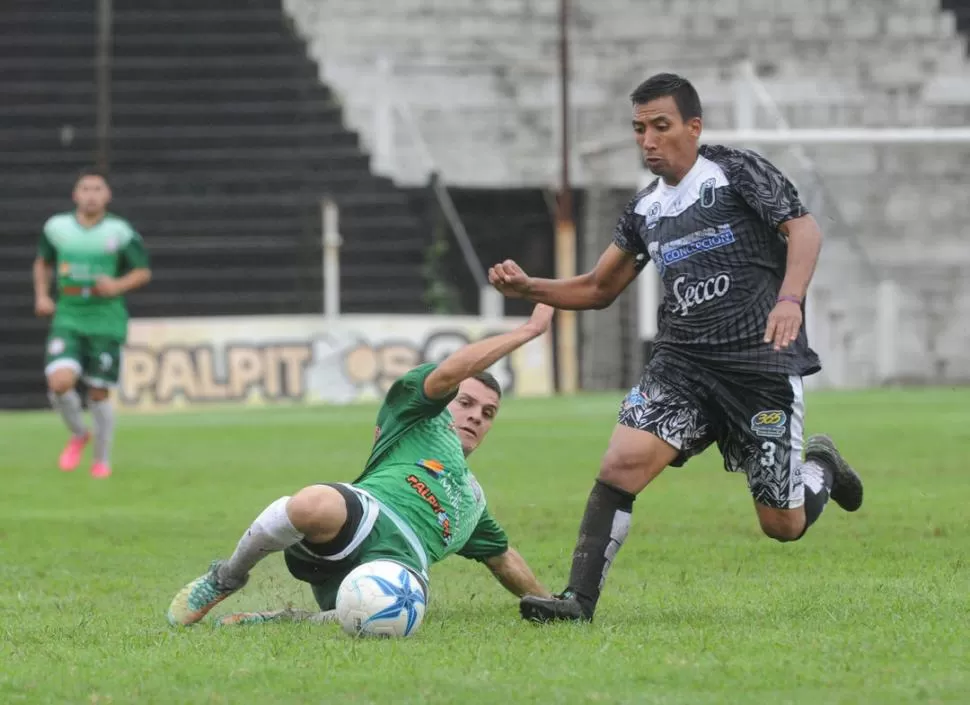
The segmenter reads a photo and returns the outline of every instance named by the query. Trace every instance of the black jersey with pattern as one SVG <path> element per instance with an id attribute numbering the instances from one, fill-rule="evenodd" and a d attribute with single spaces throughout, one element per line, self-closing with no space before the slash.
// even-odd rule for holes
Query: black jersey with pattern
<path id="1" fill-rule="evenodd" d="M 808 214 L 793 184 L 769 161 L 755 152 L 716 145 L 703 145 L 695 165 L 678 185 L 670 186 L 659 177 L 630 201 L 617 223 L 612 242 L 622 249 L 638 255 L 639 268 L 652 261 L 660 273 L 664 290 L 654 348 L 693 358 L 700 364 L 735 369 L 799 375 L 813 374 L 820 369 L 818 357 L 809 347 L 803 326 L 794 344 L 779 352 L 763 341 L 768 315 L 775 305 L 786 270 L 787 238 L 778 228 L 784 222 Z"/>

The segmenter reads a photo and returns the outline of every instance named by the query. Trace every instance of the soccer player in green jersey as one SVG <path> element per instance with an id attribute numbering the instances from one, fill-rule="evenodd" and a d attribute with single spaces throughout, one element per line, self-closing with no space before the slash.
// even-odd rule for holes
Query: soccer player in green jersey
<path id="1" fill-rule="evenodd" d="M 151 277 L 148 258 L 140 236 L 128 222 L 107 212 L 111 192 L 105 175 L 88 169 L 77 180 L 73 194 L 77 210 L 52 216 L 44 226 L 33 268 L 36 315 L 43 317 L 53 316 L 47 346 L 45 371 L 51 404 L 60 414 L 72 435 L 59 460 L 61 470 L 70 471 L 76 468 L 91 437 L 83 417 L 81 400 L 75 388 L 81 376 L 89 389 L 88 404 L 94 424 L 94 461 L 90 474 L 98 479 L 111 475 L 109 455 L 114 431 L 114 418 L 108 391 L 118 382 L 122 346 L 126 339 L 128 316 L 123 295 L 147 284 Z M 52 280 L 56 281 L 57 297 L 56 304 L 50 293 Z"/>
<path id="2" fill-rule="evenodd" d="M 483 562 L 507 590 L 516 595 L 549 596 L 518 552 L 509 546 L 506 534 L 488 511 L 483 491 L 465 461 L 485 438 L 500 408 L 500 386 L 486 371 L 494 362 L 547 331 L 555 310 L 540 303 L 528 321 L 516 330 L 468 344 L 438 364 L 422 364 L 394 382 L 378 412 L 374 446 L 362 474 L 352 483 L 315 484 L 273 501 L 244 533 L 230 559 L 213 561 L 208 572 L 184 586 L 170 605 L 167 616 L 172 625 L 188 625 L 198 622 L 217 604 L 244 586 L 253 567 L 269 553 L 282 551 L 292 576 L 310 584 L 322 613 L 283 611 L 229 615 L 221 623 L 249 623 L 301 619 L 324 622 L 333 619 L 337 590 L 344 577 L 359 564 L 378 559 L 394 560 L 411 570 L 426 587 L 428 566 L 453 554 Z"/>

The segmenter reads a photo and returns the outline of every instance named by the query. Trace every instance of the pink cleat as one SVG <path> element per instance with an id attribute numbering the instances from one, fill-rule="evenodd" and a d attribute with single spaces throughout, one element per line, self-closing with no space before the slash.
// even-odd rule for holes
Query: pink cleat
<path id="1" fill-rule="evenodd" d="M 92 465 L 90 473 L 93 478 L 106 478 L 110 476 L 112 472 L 110 467 L 107 463 L 101 462 L 96 462 Z"/>
<path id="2" fill-rule="evenodd" d="M 75 470 L 79 463 L 84 450 L 90 439 L 90 434 L 86 433 L 82 436 L 74 436 L 71 438 L 59 457 L 59 466 L 60 470 L 67 472 Z"/>

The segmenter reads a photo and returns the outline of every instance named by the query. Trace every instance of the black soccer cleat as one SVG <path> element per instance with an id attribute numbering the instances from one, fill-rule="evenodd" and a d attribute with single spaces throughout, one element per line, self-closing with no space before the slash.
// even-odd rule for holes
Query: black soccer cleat
<path id="1" fill-rule="evenodd" d="M 522 618 L 535 623 L 544 623 L 558 621 L 592 622 L 592 615 L 587 613 L 575 596 L 569 592 L 548 598 L 527 595 L 520 599 L 520 611 Z"/>
<path id="2" fill-rule="evenodd" d="M 814 460 L 825 465 L 833 473 L 833 485 L 830 491 L 830 498 L 846 511 L 853 512 L 859 509 L 863 502 L 863 484 L 860 476 L 856 473 L 839 452 L 831 438 L 825 435 L 813 435 L 806 441 L 806 460 Z"/>

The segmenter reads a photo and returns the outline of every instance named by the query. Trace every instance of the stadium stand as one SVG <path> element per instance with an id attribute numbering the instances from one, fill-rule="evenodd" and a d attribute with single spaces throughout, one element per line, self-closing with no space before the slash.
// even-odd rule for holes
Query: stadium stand
<path id="1" fill-rule="evenodd" d="M 937 0 L 778 0 L 733 0 L 726 2 L 647 0 L 612 0 L 593 4 L 573 2 L 573 75 L 577 141 L 598 140 L 626 134 L 628 119 L 625 99 L 632 87 L 648 73 L 671 68 L 691 76 L 704 97 L 709 128 L 730 128 L 733 94 L 729 79 L 734 61 L 745 56 L 753 59 L 793 126 L 929 124 L 941 116 L 935 106 L 899 92 L 928 84 L 938 77 L 966 74 L 964 42 L 950 13 L 940 13 Z M 381 90 L 410 105 L 449 181 L 463 185 L 529 183 L 553 177 L 557 61 L 556 0 L 456 0 L 452 2 L 409 0 L 388 5 L 376 0 L 346 3 L 335 0 L 286 0 L 285 4 L 320 64 L 323 78 L 343 96 L 348 121 L 359 129 L 365 142 L 373 142 L 375 97 Z M 374 68 L 379 57 L 387 57 L 396 68 L 393 82 L 378 85 Z M 451 146 L 470 137 L 481 146 L 473 158 Z M 636 166 L 626 159 L 617 169 L 629 177 Z M 951 113 L 950 122 L 967 117 Z"/>
<path id="2" fill-rule="evenodd" d="M 409 195 L 384 178 L 374 177 L 353 133 L 343 127 L 339 103 L 317 77 L 317 68 L 292 32 L 277 0 L 249 0 L 242 4 L 225 0 L 115 0 L 111 171 L 117 210 L 143 232 L 153 256 L 157 276 L 149 288 L 131 297 L 137 315 L 216 315 L 313 312 L 322 310 L 320 198 L 331 193 L 341 208 L 342 254 L 342 304 L 344 312 L 424 312 L 422 266 L 428 240 L 411 211 Z M 30 267 L 40 229 L 48 215 L 70 208 L 69 193 L 76 171 L 92 162 L 95 150 L 94 3 L 71 0 L 17 0 L 0 8 L 0 119 L 0 207 L 4 220 L 0 254 L 3 331 L 0 341 L 1 407 L 43 404 L 39 374 L 46 322 L 33 319 Z"/>

